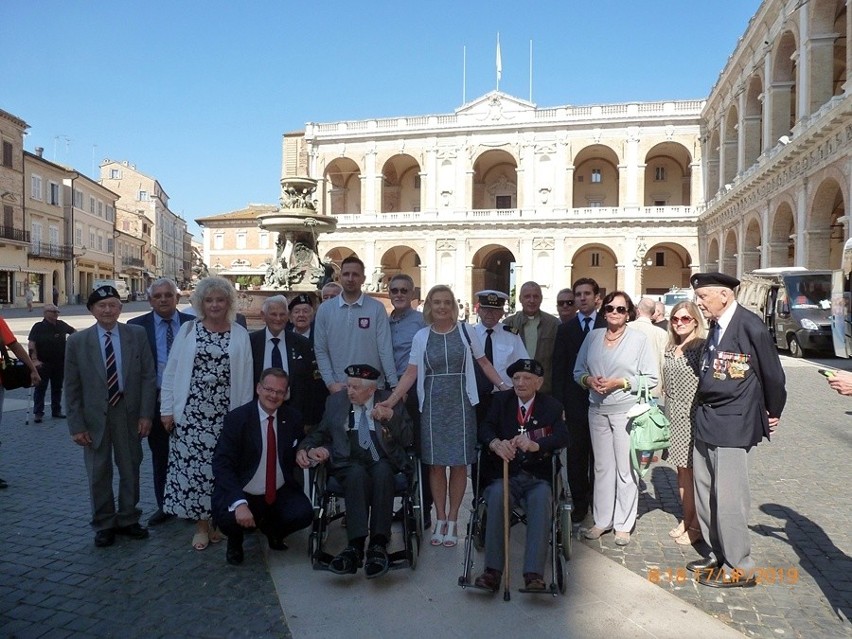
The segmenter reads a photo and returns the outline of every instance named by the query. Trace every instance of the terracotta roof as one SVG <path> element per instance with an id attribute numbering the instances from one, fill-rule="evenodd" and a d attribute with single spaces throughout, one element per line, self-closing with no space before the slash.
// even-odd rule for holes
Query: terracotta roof
<path id="1" fill-rule="evenodd" d="M 208 223 L 220 221 L 239 220 L 254 220 L 259 215 L 275 211 L 279 208 L 277 205 L 267 204 L 250 204 L 246 207 L 238 210 L 202 218 L 196 218 L 195 222 L 201 225 Z"/>

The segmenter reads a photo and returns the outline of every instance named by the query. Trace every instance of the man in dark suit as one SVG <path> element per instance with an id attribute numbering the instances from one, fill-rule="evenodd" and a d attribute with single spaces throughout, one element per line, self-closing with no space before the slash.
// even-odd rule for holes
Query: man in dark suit
<path id="1" fill-rule="evenodd" d="M 523 309 L 503 320 L 503 324 L 517 330 L 529 355 L 538 361 L 543 367 L 545 375 L 541 393 L 553 394 L 552 372 L 555 338 L 560 322 L 555 316 L 540 310 L 543 297 L 540 285 L 533 281 L 528 281 L 521 286 L 519 298 Z"/>
<path id="2" fill-rule="evenodd" d="M 101 286 L 89 295 L 87 306 L 96 320 L 96 325 L 70 336 L 67 342 L 65 365 L 65 392 L 69 430 L 74 442 L 83 447 L 92 507 L 91 525 L 96 532 L 95 546 L 104 547 L 114 544 L 116 533 L 141 540 L 148 537 L 148 530 L 138 523 L 141 512 L 137 507 L 139 496 L 139 469 L 142 458 L 141 438 L 148 435 L 155 409 L 156 379 L 154 362 L 143 328 L 117 322 L 122 306 L 118 292 L 112 286 Z M 113 456 L 119 475 L 118 510 L 115 505 L 113 490 Z"/>
<path id="3" fill-rule="evenodd" d="M 565 419 L 570 435 L 570 442 L 566 450 L 567 466 L 566 471 L 573 502 L 572 522 L 581 523 L 589 511 L 592 494 L 592 478 L 593 461 L 588 417 L 589 403 L 588 390 L 583 388 L 574 381 L 573 371 L 580 348 L 589 331 L 606 326 L 605 318 L 596 311 L 600 300 L 600 286 L 591 278 L 580 278 L 572 286 L 577 312 L 575 318 L 559 326 L 556 336 L 553 357 L 553 395 L 565 408 Z"/>
<path id="4" fill-rule="evenodd" d="M 483 458 L 483 474 L 484 496 L 489 514 L 485 535 L 485 570 L 475 581 L 475 586 L 495 592 L 499 588 L 504 564 L 504 550 L 502 461 L 509 461 L 510 508 L 518 501 L 522 502 L 527 521 L 523 576 L 526 590 L 544 591 L 546 587 L 543 576 L 548 556 L 548 542 L 552 517 L 552 453 L 567 445 L 569 436 L 563 417 L 563 407 L 558 401 L 540 392 L 543 383 L 544 368 L 534 359 L 519 359 L 506 369 L 514 388 L 494 394 L 487 418 L 479 425 L 478 440 L 491 451 Z"/>
<path id="5" fill-rule="evenodd" d="M 390 569 L 386 546 L 390 542 L 394 495 L 394 475 L 405 468 L 407 462 L 405 447 L 412 443 L 411 421 L 403 419 L 404 406 L 399 402 L 392 411 L 388 408 L 374 408 L 375 404 L 387 398 L 391 393 L 377 390 L 377 381 L 382 373 L 368 364 L 346 366 L 347 386 L 328 398 L 325 412 L 319 427 L 302 441 L 296 460 L 302 468 L 328 461 L 330 473 L 343 487 L 346 510 L 348 546 L 330 562 L 329 569 L 337 574 L 355 574 L 364 560 L 364 548 L 369 528 L 370 542 L 366 555 L 365 573 L 368 578 L 380 577 Z M 380 422 L 378 417 L 387 418 Z"/>
<path id="6" fill-rule="evenodd" d="M 710 323 L 699 380 L 695 418 L 694 473 L 696 508 L 703 537 L 711 546 L 709 558 L 690 562 L 687 567 L 698 575 L 697 583 L 714 587 L 748 587 L 756 584 L 755 563 L 751 555 L 748 519 L 750 507 L 749 470 L 757 444 L 776 430 L 786 400 L 785 375 L 773 340 L 761 318 L 737 304 L 733 290 L 739 285 L 738 279 L 722 273 L 696 273 L 691 279 L 699 308 Z"/>
<path id="7" fill-rule="evenodd" d="M 213 518 L 228 537 L 226 559 L 229 564 L 240 565 L 244 558 L 243 547 L 244 531 L 257 528 L 265 534 L 272 550 L 285 550 L 284 537 L 311 524 L 314 512 L 309 500 L 293 480 L 296 446 L 303 434 L 303 424 L 299 414 L 283 402 L 288 390 L 288 376 L 281 368 L 270 368 L 263 371 L 256 386 L 257 399 L 233 410 L 225 416 L 223 428 L 214 452 L 212 467 L 214 482 L 212 501 Z"/>
<path id="8" fill-rule="evenodd" d="M 308 431 L 320 421 L 328 392 L 318 372 L 313 349 L 309 341 L 297 333 L 285 331 L 289 316 L 287 300 L 282 294 L 267 298 L 264 302 L 261 311 L 266 327 L 251 333 L 250 338 L 255 383 L 259 382 L 261 371 L 271 367 L 282 368 L 288 374 L 290 395 L 286 400 L 287 405 L 299 411 Z"/>
<path id="9" fill-rule="evenodd" d="M 129 320 L 128 324 L 143 327 L 146 331 L 148 341 L 156 366 L 156 410 L 148 440 L 151 456 L 155 496 L 158 509 L 148 520 L 148 526 L 155 526 L 169 520 L 175 516 L 162 511 L 169 453 L 169 435 L 164 428 L 160 419 L 160 397 L 159 393 L 162 382 L 162 375 L 166 365 L 173 340 L 181 325 L 188 321 L 193 320 L 194 316 L 177 311 L 179 293 L 175 282 L 168 278 L 159 278 L 152 283 L 148 290 L 148 298 L 152 311 Z"/>

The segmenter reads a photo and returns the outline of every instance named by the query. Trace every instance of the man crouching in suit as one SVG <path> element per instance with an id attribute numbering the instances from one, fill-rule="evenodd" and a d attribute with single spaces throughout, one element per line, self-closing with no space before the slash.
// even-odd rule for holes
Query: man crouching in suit
<path id="1" fill-rule="evenodd" d="M 510 508 L 520 500 L 527 518 L 525 554 L 523 573 L 526 591 L 544 591 L 546 587 L 543 576 L 548 556 L 548 542 L 552 518 L 552 452 L 568 445 L 569 436 L 560 402 L 539 392 L 543 384 L 545 371 L 538 361 L 531 359 L 519 359 L 507 368 L 507 374 L 512 378 L 513 388 L 493 395 L 491 408 L 485 420 L 479 425 L 478 439 L 491 452 L 484 457 L 482 465 L 484 496 L 489 514 L 485 535 L 485 571 L 473 582 L 476 587 L 496 592 L 500 585 L 504 563 L 504 550 L 502 461 L 509 461 Z"/>
<path id="2" fill-rule="evenodd" d="M 69 431 L 74 442 L 83 447 L 92 507 L 92 527 L 95 531 L 95 545 L 100 548 L 114 545 L 116 533 L 136 539 L 148 538 L 148 530 L 139 524 L 139 471 L 142 458 L 141 439 L 149 434 L 155 409 L 156 377 L 154 362 L 144 328 L 118 323 L 122 305 L 117 290 L 111 286 L 103 286 L 94 290 L 88 298 L 87 307 L 96 319 L 96 325 L 70 335 L 66 349 L 64 386 Z M 118 510 L 115 505 L 113 489 L 113 456 L 119 475 Z"/>
<path id="3" fill-rule="evenodd" d="M 243 540 L 245 531 L 258 528 L 265 534 L 271 550 L 287 550 L 284 537 L 311 524 L 313 511 L 310 501 L 295 483 L 293 476 L 296 446 L 303 435 L 303 422 L 300 414 L 283 403 L 288 390 L 288 376 L 281 368 L 268 368 L 262 372 L 256 387 L 257 399 L 234 409 L 225 416 L 223 428 L 214 452 L 212 466 L 214 485 L 212 500 L 213 518 L 228 538 L 226 559 L 229 564 L 238 565 L 244 561 Z"/>
<path id="4" fill-rule="evenodd" d="M 405 449 L 412 441 L 411 422 L 402 418 L 404 407 L 401 402 L 394 409 L 373 407 L 389 396 L 389 392 L 376 390 L 380 371 L 369 365 L 349 365 L 345 370 L 347 377 L 346 388 L 329 396 L 323 418 L 318 428 L 302 441 L 296 460 L 304 469 L 315 463 L 329 462 L 331 476 L 337 479 L 343 487 L 346 512 L 348 546 L 330 562 L 330 570 L 337 574 L 355 574 L 364 561 L 364 547 L 369 529 L 370 541 L 366 556 L 365 573 L 368 579 L 385 575 L 390 567 L 386 548 L 390 540 L 394 497 L 394 476 L 404 468 L 407 462 Z"/>

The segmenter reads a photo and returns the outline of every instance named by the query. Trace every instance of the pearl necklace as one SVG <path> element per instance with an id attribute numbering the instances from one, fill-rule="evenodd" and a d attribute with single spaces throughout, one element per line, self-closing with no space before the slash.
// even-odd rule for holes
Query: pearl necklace
<path id="1" fill-rule="evenodd" d="M 610 336 L 605 335 L 605 340 L 609 342 L 615 342 L 619 340 L 623 335 L 626 329 L 624 329 L 614 337 L 612 338 L 608 337 Z"/>

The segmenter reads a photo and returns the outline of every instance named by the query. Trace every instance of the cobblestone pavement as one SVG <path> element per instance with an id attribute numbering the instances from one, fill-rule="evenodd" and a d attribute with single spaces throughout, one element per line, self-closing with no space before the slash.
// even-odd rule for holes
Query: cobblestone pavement
<path id="1" fill-rule="evenodd" d="M 688 561 L 699 557 L 698 548 L 677 546 L 666 534 L 679 521 L 680 511 L 675 467 L 662 463 L 653 468 L 640 495 L 639 519 L 629 547 L 622 549 L 614 545 L 612 535 L 604 535 L 600 540 L 583 542 L 634 572 L 645 576 L 674 594 L 751 637 L 833 637 L 852 636 L 852 534 L 849 489 L 852 442 L 852 398 L 839 396 L 831 390 L 812 364 L 785 358 L 788 398 L 778 436 L 759 445 L 751 479 L 752 509 L 751 521 L 753 552 L 764 583 L 752 589 L 721 590 L 699 586 L 683 568 Z"/>
<path id="2" fill-rule="evenodd" d="M 225 564 L 225 544 L 212 545 L 202 552 L 193 551 L 190 544 L 194 526 L 176 520 L 151 529 L 150 539 L 139 541 L 118 537 L 114 547 L 95 549 L 89 524 L 89 501 L 81 450 L 70 441 L 65 420 L 46 419 L 43 423 L 25 425 L 25 410 L 5 412 L 0 431 L 0 476 L 10 484 L 0 495 L 0 638 L 128 637 L 291 637 L 257 539 L 246 539 L 246 563 L 238 569 Z M 143 523 L 155 509 L 147 444 L 143 444 L 145 455 L 142 468 L 141 503 Z M 6 392 L 6 409 L 25 408 L 26 390 Z"/>

